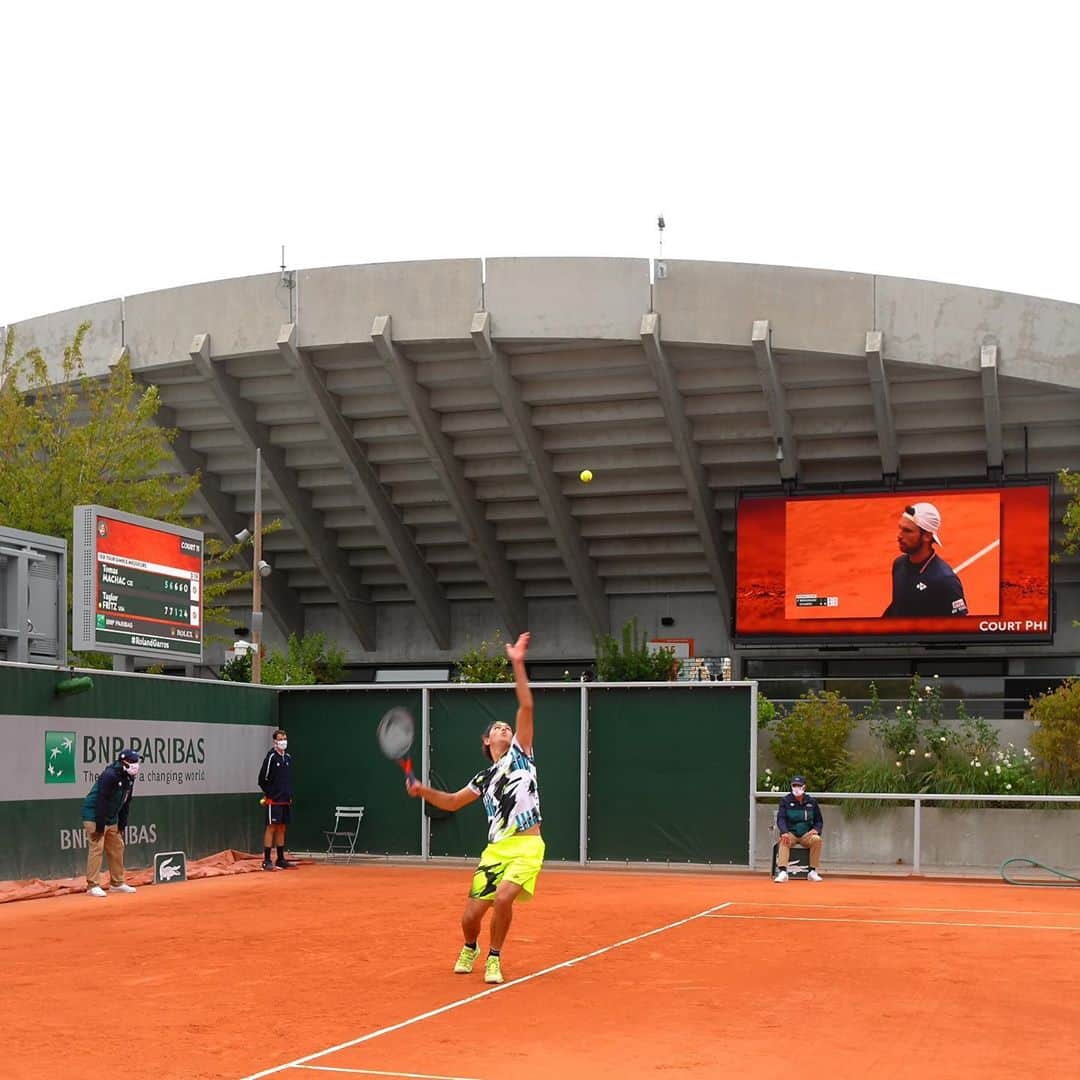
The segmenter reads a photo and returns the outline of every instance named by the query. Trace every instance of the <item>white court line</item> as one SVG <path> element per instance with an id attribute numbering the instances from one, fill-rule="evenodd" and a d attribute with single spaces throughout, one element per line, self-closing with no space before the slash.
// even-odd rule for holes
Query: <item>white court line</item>
<path id="1" fill-rule="evenodd" d="M 476 1078 L 445 1076 L 440 1075 L 407 1073 L 395 1071 L 391 1072 L 386 1071 L 313 1065 L 299 1065 L 295 1068 L 313 1071 L 341 1073 L 356 1075 L 381 1076 L 400 1078 L 407 1080 L 476 1080 Z"/>
<path id="2" fill-rule="evenodd" d="M 777 903 L 750 901 L 738 901 L 737 907 L 775 907 L 796 909 L 862 910 L 908 911 L 965 914 L 1027 915 L 1076 915 L 1074 911 L 1057 913 L 1042 911 L 995 909 L 958 909 L 942 907 L 918 907 L 896 906 L 889 904 L 823 904 Z"/>
<path id="3" fill-rule="evenodd" d="M 730 901 L 714 906 L 688 917 L 600 948 L 590 952 L 459 1000 L 351 1040 L 245 1077 L 244 1080 L 256 1080 L 276 1074 L 290 1068 L 300 1067 L 311 1061 L 360 1044 L 456 1009 L 562 969 L 570 967 L 608 952 L 707 917 L 730 906 Z"/>
<path id="4" fill-rule="evenodd" d="M 955 574 L 963 570 L 994 549 L 1000 546 L 1000 539 L 992 542 L 958 565 L 952 568 Z"/>
<path id="5" fill-rule="evenodd" d="M 993 928 L 1023 930 L 1044 930 L 1080 933 L 1080 926 L 1067 927 L 1061 926 L 1027 924 L 950 922 L 945 921 L 838 918 L 728 914 L 711 915 L 707 916 L 719 920 L 730 919 L 819 923 L 835 923 L 910 926 L 957 927 L 962 928 Z"/>

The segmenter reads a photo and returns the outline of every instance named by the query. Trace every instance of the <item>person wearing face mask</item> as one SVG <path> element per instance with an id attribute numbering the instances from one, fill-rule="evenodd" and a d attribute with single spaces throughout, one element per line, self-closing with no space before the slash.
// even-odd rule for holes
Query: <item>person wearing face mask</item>
<path id="1" fill-rule="evenodd" d="M 278 728 L 273 735 L 273 745 L 264 759 L 260 769 L 258 782 L 264 796 L 260 803 L 266 808 L 263 870 L 269 871 L 292 868 L 295 864 L 286 859 L 284 850 L 286 829 L 291 820 L 293 794 L 291 774 L 292 760 L 287 751 L 287 733 Z M 276 845 L 277 865 L 271 860 L 271 850 Z"/>
<path id="2" fill-rule="evenodd" d="M 87 866 L 87 895 L 97 898 L 107 897 L 107 892 L 100 886 L 100 874 L 103 857 L 107 860 L 109 875 L 109 893 L 133 894 L 136 890 L 125 882 L 123 833 L 127 826 L 134 785 L 140 766 L 140 754 L 132 749 L 123 749 L 117 760 L 103 769 L 82 804 L 82 818 L 88 841 Z"/>
<path id="3" fill-rule="evenodd" d="M 807 793 L 804 776 L 794 776 L 791 782 L 791 791 L 780 800 L 776 822 L 780 834 L 776 864 L 777 871 L 774 881 L 780 884 L 789 880 L 787 868 L 792 846 L 801 846 L 809 849 L 809 866 L 808 881 L 822 882 L 818 869 L 821 851 L 823 821 L 819 803 Z"/>

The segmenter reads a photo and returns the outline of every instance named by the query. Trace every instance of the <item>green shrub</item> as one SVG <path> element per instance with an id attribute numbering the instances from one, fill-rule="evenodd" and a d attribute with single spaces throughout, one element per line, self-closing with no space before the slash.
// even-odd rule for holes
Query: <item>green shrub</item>
<path id="1" fill-rule="evenodd" d="M 224 681 L 250 683 L 252 675 L 252 661 L 251 650 L 247 650 L 242 653 L 232 657 L 223 664 L 220 673 L 220 678 Z"/>
<path id="2" fill-rule="evenodd" d="M 777 706 L 759 689 L 757 696 L 757 725 L 759 730 L 767 730 L 776 717 L 777 713 Z"/>
<path id="3" fill-rule="evenodd" d="M 782 773 L 781 778 L 785 787 L 792 774 L 804 775 L 810 790 L 827 790 L 842 775 L 851 760 L 846 744 L 859 718 L 837 691 L 810 691 L 803 694 L 789 710 L 779 709 L 772 725 L 773 734 L 770 743 L 770 748 Z"/>
<path id="4" fill-rule="evenodd" d="M 264 685 L 304 685 L 325 684 L 339 682 L 343 674 L 345 655 L 338 647 L 326 644 L 325 634 L 319 633 L 305 634 L 302 638 L 295 634 L 289 636 L 286 653 L 275 650 L 262 662 L 261 680 Z"/>
<path id="5" fill-rule="evenodd" d="M 500 632 L 496 632 L 492 642 L 481 641 L 479 646 L 466 648 L 456 663 L 455 681 L 465 683 L 501 683 L 513 681 L 513 672 L 505 651 L 505 645 Z"/>
<path id="6" fill-rule="evenodd" d="M 908 790 L 908 784 L 899 762 L 880 758 L 867 761 L 850 762 L 836 782 L 836 790 L 856 792 L 904 792 Z M 905 804 L 895 800 L 871 800 L 854 799 L 842 801 L 842 812 L 846 819 L 870 817 L 889 807 Z"/>
<path id="7" fill-rule="evenodd" d="M 1036 724 L 1031 739 L 1037 775 L 1054 790 L 1066 792 L 1080 791 L 1080 680 L 1070 679 L 1053 692 L 1042 695 L 1031 702 L 1030 719 Z"/>
<path id="8" fill-rule="evenodd" d="M 677 663 L 673 649 L 663 647 L 654 652 L 649 651 L 645 633 L 638 637 L 636 618 L 632 618 L 623 627 L 620 641 L 608 634 L 595 639 L 597 680 L 604 682 L 665 682 L 673 679 Z"/>

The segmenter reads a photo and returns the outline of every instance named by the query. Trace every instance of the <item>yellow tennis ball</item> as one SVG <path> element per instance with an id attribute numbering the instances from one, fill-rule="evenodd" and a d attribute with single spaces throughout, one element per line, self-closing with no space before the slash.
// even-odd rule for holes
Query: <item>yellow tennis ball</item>
<path id="1" fill-rule="evenodd" d="M 581 481 L 587 484 L 591 482 L 594 477 L 590 469 L 583 469 L 579 475 Z"/>

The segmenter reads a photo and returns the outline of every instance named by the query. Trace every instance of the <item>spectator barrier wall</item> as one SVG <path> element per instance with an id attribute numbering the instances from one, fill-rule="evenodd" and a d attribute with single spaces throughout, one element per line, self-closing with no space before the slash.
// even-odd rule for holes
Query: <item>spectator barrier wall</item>
<path id="1" fill-rule="evenodd" d="M 257 774 L 278 717 L 275 689 L 208 681 L 92 671 L 93 688 L 74 696 L 57 695 L 57 684 L 71 676 L 70 670 L 0 663 L 0 836 L 0 880 L 67 877 L 84 872 L 86 841 L 80 807 L 99 772 L 127 745 L 137 746 L 145 756 L 128 822 L 126 863 L 133 868 L 152 864 L 154 851 L 182 850 L 195 859 L 228 848 L 254 851 L 261 848 L 262 830 Z"/>
<path id="2" fill-rule="evenodd" d="M 263 813 L 258 804 L 257 772 L 275 726 L 287 728 L 294 762 L 295 816 L 287 837 L 290 850 L 323 851 L 336 804 L 365 805 L 357 850 L 384 856 L 477 857 L 486 841 L 486 820 L 479 802 L 451 816 L 406 797 L 401 771 L 380 756 L 374 734 L 379 718 L 391 705 L 404 705 L 419 720 L 414 768 L 436 786 L 455 791 L 485 766 L 480 739 L 491 719 L 515 719 L 514 687 L 469 685 L 276 688 L 126 673 L 91 672 L 92 689 L 70 697 L 56 692 L 71 670 L 0 663 L 0 831 L 8 841 L 0 850 L 0 879 L 67 877 L 80 873 L 85 865 L 81 804 L 99 772 L 131 744 L 145 754 L 128 823 L 128 866 L 149 866 L 156 851 L 183 850 L 193 859 L 227 848 L 261 850 Z M 753 683 L 639 684 L 558 684 L 535 684 L 537 759 L 548 860 L 748 865 L 753 842 L 752 804 L 756 690 Z"/>

